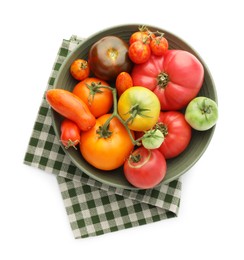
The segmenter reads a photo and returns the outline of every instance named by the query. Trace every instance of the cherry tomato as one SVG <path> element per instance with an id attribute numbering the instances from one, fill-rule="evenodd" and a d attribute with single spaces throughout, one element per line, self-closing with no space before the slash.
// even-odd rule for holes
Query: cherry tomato
<path id="1" fill-rule="evenodd" d="M 88 77 L 90 73 L 90 69 L 87 61 L 83 59 L 77 59 L 71 64 L 70 68 L 70 72 L 73 77 L 77 80 L 82 80 Z"/>
<path id="2" fill-rule="evenodd" d="M 61 123 L 61 140 L 60 140 L 66 149 L 67 149 L 70 147 L 72 147 L 76 149 L 76 145 L 78 145 L 80 141 L 80 130 L 76 123 L 68 119 L 64 119 Z"/>
<path id="3" fill-rule="evenodd" d="M 122 39 L 118 37 L 114 36 L 106 36 L 93 44 L 89 52 L 89 58 L 88 60 L 90 68 L 97 78 L 101 79 L 106 81 L 115 80 L 118 74 L 123 71 L 130 72 L 132 67 L 132 63 L 128 56 L 128 44 Z"/>
<path id="4" fill-rule="evenodd" d="M 159 36 L 155 37 L 155 38 L 151 40 L 150 45 L 151 50 L 153 54 L 159 56 L 163 55 L 167 52 L 168 48 L 168 42 L 166 38 L 164 37 Z"/>
<path id="5" fill-rule="evenodd" d="M 96 119 L 96 124 L 91 130 L 81 133 L 80 145 L 80 149 L 81 153 L 85 160 L 93 166 L 99 169 L 104 170 L 112 170 L 122 166 L 126 159 L 130 154 L 134 147 L 134 146 L 126 129 L 119 120 L 115 117 L 111 120 L 109 124 L 105 128 L 105 124 L 111 115 L 112 114 L 106 114 Z"/>
<path id="6" fill-rule="evenodd" d="M 141 41 L 141 42 L 146 44 L 150 44 L 151 39 L 150 34 L 146 31 L 138 31 L 134 33 L 130 36 L 129 43 L 130 45 L 135 42 L 137 41 Z"/>
<path id="7" fill-rule="evenodd" d="M 151 52 L 150 46 L 148 44 L 144 44 L 144 43 L 140 41 L 137 41 L 133 43 L 129 46 L 129 58 L 136 64 L 141 64 L 146 62 L 150 58 Z"/>
<path id="8" fill-rule="evenodd" d="M 122 72 L 117 76 L 116 81 L 115 83 L 118 94 L 118 96 L 122 96 L 120 95 L 127 89 L 133 86 L 133 82 L 131 77 L 129 73 L 125 72 Z"/>
<path id="9" fill-rule="evenodd" d="M 152 128 L 156 123 L 158 119 L 160 111 L 160 105 L 159 101 L 157 97 L 153 92 L 146 88 L 138 86 L 134 86 L 126 90 L 120 97 L 118 101 L 118 112 L 121 118 L 126 122 L 127 122 L 128 126 L 131 130 L 138 131 L 145 131 Z"/>
<path id="10" fill-rule="evenodd" d="M 159 184 L 163 179 L 165 177 L 167 168 L 166 161 L 163 155 L 157 150 L 149 150 L 143 147 L 139 147 L 134 151 L 124 164 L 124 173 L 127 180 L 134 186 L 143 189 L 147 189 L 152 188 Z"/>
<path id="11" fill-rule="evenodd" d="M 97 78 L 91 77 L 85 79 L 77 84 L 76 85 L 73 90 L 73 93 L 85 102 L 92 114 L 96 117 L 98 117 L 109 112 L 113 104 L 113 100 L 112 91 L 109 89 L 101 87 L 104 86 L 108 86 L 110 85 L 106 82 Z"/>
<path id="12" fill-rule="evenodd" d="M 159 128 L 164 135 L 164 140 L 162 144 L 158 149 L 164 156 L 167 159 L 173 158 L 177 156 L 185 150 L 190 142 L 192 133 L 192 130 L 190 126 L 185 119 L 185 115 L 180 112 L 176 111 L 168 111 L 166 112 L 160 112 L 159 121 L 158 119 L 159 127 Z"/>

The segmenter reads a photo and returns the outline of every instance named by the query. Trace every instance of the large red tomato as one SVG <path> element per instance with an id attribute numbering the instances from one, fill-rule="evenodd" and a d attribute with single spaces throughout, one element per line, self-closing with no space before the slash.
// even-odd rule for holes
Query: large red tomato
<path id="1" fill-rule="evenodd" d="M 163 154 L 166 159 L 169 159 L 177 156 L 184 151 L 187 147 L 191 139 L 191 135 L 192 131 L 190 126 L 186 121 L 184 116 L 181 112 L 175 111 L 168 111 L 166 112 L 160 112 L 159 121 L 158 119 L 160 129 L 163 133 L 165 138 L 162 144 L 158 149 Z"/>
<path id="2" fill-rule="evenodd" d="M 148 150 L 142 146 L 137 148 L 126 161 L 124 165 L 124 173 L 127 180 L 134 186 L 143 189 L 153 188 L 161 182 L 165 176 L 167 167 L 165 157 L 157 150 Z"/>
<path id="3" fill-rule="evenodd" d="M 134 85 L 139 85 L 150 89 L 158 96 L 161 106 L 161 110 L 179 110 L 186 106 L 198 93 L 202 85 L 204 77 L 204 68 L 198 59 L 192 54 L 186 51 L 180 50 L 169 50 L 164 56 L 158 56 L 152 55 L 146 63 L 134 65 L 131 75 Z"/>

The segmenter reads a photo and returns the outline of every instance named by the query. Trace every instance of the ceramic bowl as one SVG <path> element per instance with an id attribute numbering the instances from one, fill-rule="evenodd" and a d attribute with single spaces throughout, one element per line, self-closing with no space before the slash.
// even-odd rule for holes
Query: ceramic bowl
<path id="1" fill-rule="evenodd" d="M 71 91 L 77 82 L 70 74 L 69 69 L 71 64 L 75 59 L 80 58 L 87 59 L 90 47 L 98 40 L 105 36 L 113 35 L 121 37 L 128 42 L 130 35 L 137 30 L 139 25 L 134 24 L 117 26 L 97 32 L 79 44 L 75 50 L 71 53 L 69 55 L 61 66 L 54 84 L 54 88 L 62 88 Z M 200 158 L 208 147 L 214 132 L 215 126 L 209 130 L 203 132 L 193 131 L 192 137 L 189 145 L 185 151 L 175 158 L 167 161 L 167 173 L 162 183 L 166 184 L 178 178 L 189 170 Z M 123 169 L 122 167 L 112 171 L 103 171 L 95 168 L 85 161 L 80 152 L 79 149 L 64 149 L 65 153 L 69 156 L 73 163 L 81 170 L 81 174 L 86 174 L 92 178 L 100 182 L 114 187 L 128 189 L 137 189 L 128 182 L 124 176 Z M 216 101 L 217 103 L 217 95 L 214 83 L 206 64 L 195 50 L 186 42 L 172 33 L 164 29 L 149 25 L 146 25 L 150 30 L 164 32 L 169 43 L 170 49 L 180 49 L 188 51 L 196 56 L 200 61 L 204 67 L 205 73 L 203 85 L 198 95 L 206 96 Z M 63 118 L 52 109 L 52 121 L 55 133 L 60 140 L 60 123 Z"/>

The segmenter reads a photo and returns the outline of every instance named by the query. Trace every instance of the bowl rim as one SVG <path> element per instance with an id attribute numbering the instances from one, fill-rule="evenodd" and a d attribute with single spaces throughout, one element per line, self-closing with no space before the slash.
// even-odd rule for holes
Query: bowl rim
<path id="1" fill-rule="evenodd" d="M 138 29 L 139 24 L 132 24 L 128 23 L 128 24 L 115 25 L 98 31 L 92 34 L 86 38 L 82 38 L 82 40 L 66 57 L 59 69 L 52 88 L 57 88 L 57 84 L 60 78 L 64 67 L 66 67 L 68 62 L 72 56 L 75 56 L 76 52 L 78 52 L 81 46 L 85 44 L 98 35 L 102 34 L 108 31 L 119 29 L 127 27 L 137 27 Z M 155 25 L 145 24 L 148 28 L 157 28 L 164 32 L 166 35 L 169 34 L 178 39 L 182 43 L 189 48 L 194 55 L 199 59 L 202 64 L 204 68 L 208 75 L 212 85 L 212 90 L 214 94 L 214 99 L 216 103 L 218 103 L 218 99 L 216 87 L 211 73 L 206 63 L 199 54 L 191 45 L 176 34 L 170 31 Z M 73 158 L 69 152 L 64 149 L 65 154 L 69 157 L 76 167 L 77 167 L 83 172 L 91 178 L 103 184 L 116 188 L 120 188 L 130 190 L 140 190 L 141 188 L 135 187 L 128 183 L 128 186 L 121 184 L 112 183 L 106 180 L 102 180 L 96 175 L 92 174 L 84 168 L 85 169 L 81 168 L 79 163 Z M 175 180 L 179 179 L 179 177 L 186 173 L 189 169 L 193 167 L 205 152 L 209 145 L 211 141 L 215 131 L 215 125 L 209 130 L 211 130 L 210 134 L 203 148 L 193 162 L 189 164 L 186 168 L 176 175 L 161 181 L 158 185 L 153 188 L 155 188 L 163 184 L 167 184 Z M 54 130 L 56 136 L 59 132 L 54 120 L 56 112 L 51 108 L 52 125 Z"/>

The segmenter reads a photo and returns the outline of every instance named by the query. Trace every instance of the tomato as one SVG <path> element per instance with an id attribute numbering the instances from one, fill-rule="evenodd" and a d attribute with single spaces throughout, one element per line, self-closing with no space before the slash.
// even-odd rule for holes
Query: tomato
<path id="1" fill-rule="evenodd" d="M 91 47 L 89 51 L 89 58 L 88 60 L 91 71 L 95 74 L 96 77 L 106 81 L 115 80 L 118 74 L 123 71 L 130 72 L 132 68 L 132 63 L 128 56 L 128 44 L 122 39 L 118 37 L 114 36 L 107 36 L 94 43 Z"/>
<path id="2" fill-rule="evenodd" d="M 130 37 L 129 42 L 130 45 L 135 42 L 137 41 L 141 41 L 141 42 L 146 44 L 150 44 L 151 39 L 150 34 L 146 31 L 136 31 L 138 32 L 134 32 Z"/>
<path id="3" fill-rule="evenodd" d="M 186 120 L 191 126 L 193 128 L 200 131 L 204 131 L 209 129 L 213 127 L 216 123 L 218 119 L 218 108 L 217 103 L 213 100 L 209 98 L 201 96 L 202 97 L 197 97 L 192 100 L 187 106 L 185 113 L 185 118 Z"/>
<path id="4" fill-rule="evenodd" d="M 99 169 L 104 170 L 112 170 L 122 166 L 126 159 L 130 154 L 134 147 L 134 146 L 126 129 L 120 122 L 117 117 L 113 117 L 109 124 L 105 127 L 107 121 L 111 114 L 107 114 L 100 117 L 96 120 L 96 124 L 91 130 L 81 133 L 80 145 L 80 149 L 81 153 L 85 160 L 93 166 Z"/>
<path id="5" fill-rule="evenodd" d="M 92 77 L 88 77 L 90 78 L 87 78 L 75 85 L 74 90 L 73 88 L 73 93 L 84 101 L 90 110 L 92 114 L 96 117 L 98 117 L 109 112 L 112 107 L 113 103 L 113 97 L 111 89 L 103 88 L 100 86 L 108 86 L 110 85 L 106 82 L 97 78 Z"/>
<path id="6" fill-rule="evenodd" d="M 133 82 L 131 77 L 129 73 L 125 72 L 122 72 L 117 76 L 115 84 L 117 90 L 118 96 L 122 96 L 120 95 L 127 89 L 133 86 Z"/>
<path id="7" fill-rule="evenodd" d="M 151 52 L 150 46 L 148 44 L 144 44 L 144 43 L 140 41 L 135 41 L 137 42 L 132 43 L 129 48 L 129 58 L 136 64 L 141 64 L 146 62 L 150 58 Z"/>
<path id="8" fill-rule="evenodd" d="M 93 127 L 95 125 L 96 121 L 95 117 L 94 116 L 90 111 L 87 105 L 78 97 L 71 92 L 63 89 L 51 89 L 46 91 L 46 99 L 50 106 L 57 112 L 61 115 L 75 122 L 82 131 L 86 131 Z"/>
<path id="9" fill-rule="evenodd" d="M 164 37 L 159 36 L 155 37 L 155 38 L 151 40 L 150 45 L 151 50 L 154 55 L 161 56 L 165 54 L 167 52 L 168 48 L 168 42 L 166 38 Z"/>
<path id="10" fill-rule="evenodd" d="M 158 149 L 164 156 L 167 159 L 173 158 L 177 156 L 185 150 L 190 142 L 191 138 L 192 132 L 190 125 L 186 122 L 184 115 L 180 112 L 176 111 L 168 111 L 166 112 L 160 112 L 160 114 L 158 122 L 159 129 L 161 130 L 164 135 L 164 140 L 162 144 Z"/>
<path id="11" fill-rule="evenodd" d="M 143 189 L 147 189 L 152 188 L 159 184 L 163 179 L 165 177 L 167 168 L 166 161 L 163 155 L 157 150 L 149 150 L 143 147 L 138 147 L 126 161 L 124 164 L 124 173 L 127 180 L 134 186 Z"/>
<path id="12" fill-rule="evenodd" d="M 87 61 L 83 59 L 78 59 L 74 61 L 73 62 L 70 67 L 70 72 L 73 77 L 77 80 L 82 80 L 88 77 L 90 73 L 90 69 Z"/>
<path id="13" fill-rule="evenodd" d="M 80 130 L 76 123 L 68 119 L 64 119 L 61 123 L 61 140 L 60 140 L 67 150 L 70 147 L 72 147 L 76 149 L 76 145 L 78 145 L 80 141 Z"/>
<path id="14" fill-rule="evenodd" d="M 159 101 L 157 97 L 153 92 L 146 88 L 139 86 L 134 86 L 134 87 L 127 89 L 120 97 L 118 101 L 118 112 L 120 116 L 128 125 L 131 130 L 138 131 L 144 131 L 149 129 L 153 127 L 156 123 L 158 119 L 160 111 L 160 105 Z"/>
<path id="15" fill-rule="evenodd" d="M 161 110 L 179 110 L 185 107 L 198 93 L 202 85 L 204 77 L 204 68 L 197 58 L 189 52 L 181 50 L 168 50 L 164 56 L 160 56 L 152 55 L 146 63 L 136 65 L 135 64 L 131 73 L 134 85 L 138 85 L 143 86 L 153 91 L 159 98 L 161 106 Z"/>

